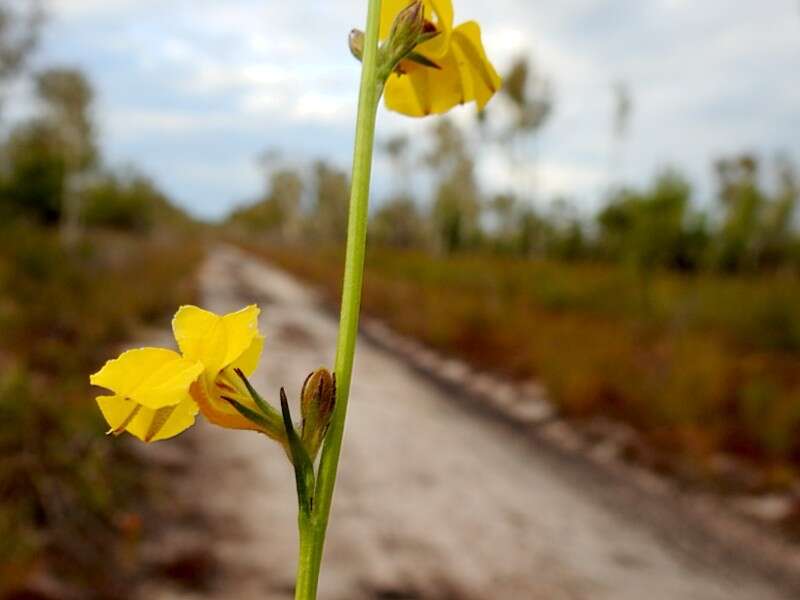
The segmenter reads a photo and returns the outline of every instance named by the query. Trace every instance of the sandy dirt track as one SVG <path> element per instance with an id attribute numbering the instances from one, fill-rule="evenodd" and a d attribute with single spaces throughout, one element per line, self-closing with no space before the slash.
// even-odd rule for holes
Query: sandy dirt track
<path id="1" fill-rule="evenodd" d="M 459 405 L 459 401 L 403 364 L 397 358 L 362 339 L 358 349 L 350 411 L 321 584 L 320 600 L 424 599 L 637 600 L 771 600 L 788 597 L 763 578 L 693 544 L 689 531 L 685 539 L 674 522 L 659 523 L 638 514 L 640 507 L 628 497 L 594 493 L 599 484 L 566 465 L 566 459 L 541 451 L 505 426 Z M 296 509 L 291 471 L 279 448 L 256 434 L 232 432 L 203 425 L 196 427 L 180 447 L 192 456 L 190 473 L 177 479 L 172 493 L 176 514 L 191 514 L 179 528 L 167 527 L 153 553 L 177 546 L 213 543 L 215 566 L 209 586 L 193 590 L 155 580 L 141 594 L 147 599 L 291 599 L 296 547 Z M 268 339 L 256 382 L 263 395 L 275 401 L 280 385 L 295 399 L 305 375 L 315 367 L 332 364 L 337 323 L 319 307 L 314 294 L 292 278 L 229 247 L 214 248 L 200 274 L 203 306 L 222 313 L 256 301 L 263 308 L 261 326 Z M 147 451 L 166 460 L 177 448 L 166 443 Z"/>

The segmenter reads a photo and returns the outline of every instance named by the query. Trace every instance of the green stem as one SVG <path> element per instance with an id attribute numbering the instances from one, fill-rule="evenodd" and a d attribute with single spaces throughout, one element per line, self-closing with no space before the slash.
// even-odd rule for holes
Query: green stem
<path id="1" fill-rule="evenodd" d="M 309 519 L 299 516 L 300 546 L 295 595 L 295 600 L 315 600 L 328 521 L 337 473 L 345 422 L 359 321 L 365 255 L 370 182 L 377 110 L 384 82 L 378 76 L 378 45 L 381 5 L 381 0 L 369 0 L 356 130 L 342 299 L 335 369 L 337 384 L 336 408 L 322 451 L 314 497 L 313 511 Z"/>

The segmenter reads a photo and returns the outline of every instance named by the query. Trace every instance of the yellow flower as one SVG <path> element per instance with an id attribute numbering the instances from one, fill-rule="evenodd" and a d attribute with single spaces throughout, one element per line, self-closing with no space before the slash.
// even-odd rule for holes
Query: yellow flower
<path id="1" fill-rule="evenodd" d="M 267 431 L 240 415 L 222 396 L 230 397 L 246 408 L 256 409 L 256 405 L 234 369 L 240 369 L 247 376 L 251 375 L 258 364 L 264 340 L 258 330 L 257 320 L 260 310 L 254 305 L 222 317 L 191 305 L 181 307 L 173 319 L 173 329 L 181 354 L 163 348 L 144 348 L 125 352 L 116 359 L 108 361 L 101 370 L 90 377 L 90 383 L 112 390 L 113 394 L 96 398 L 102 413 L 111 427 L 110 433 L 118 434 L 127 431 L 145 442 L 161 440 L 177 435 L 192 425 L 199 410 L 211 422 L 224 427 L 262 431 L 274 436 L 275 431 Z"/>
<path id="2" fill-rule="evenodd" d="M 245 407 L 257 410 L 256 406 L 234 369 L 240 369 L 246 376 L 250 376 L 256 368 L 263 348 L 264 338 L 259 334 L 257 321 L 260 310 L 252 305 L 237 312 L 221 316 L 194 306 L 182 306 L 173 318 L 173 331 L 179 347 L 184 357 L 200 361 L 205 367 L 201 378 L 191 386 L 191 394 L 203 414 L 210 422 L 227 428 L 261 430 L 256 424 L 242 416 L 223 396 L 232 398 Z"/>
<path id="3" fill-rule="evenodd" d="M 385 99 L 387 108 L 414 117 L 445 113 L 457 105 L 475 101 L 482 110 L 500 87 L 501 79 L 486 56 L 481 40 L 480 26 L 474 21 L 466 22 L 453 29 L 453 8 L 450 0 L 423 0 L 425 8 L 426 30 L 439 32 L 437 36 L 417 46 L 414 51 L 435 67 L 407 58 L 401 62 L 387 80 L 385 90 Z M 409 4 L 409 0 L 383 0 L 380 35 L 382 40 L 389 35 L 395 16 Z"/>
<path id="4" fill-rule="evenodd" d="M 113 395 L 97 397 L 97 402 L 113 433 L 118 434 L 127 431 L 143 441 L 148 442 L 173 437 L 193 425 L 198 409 L 189 394 L 190 385 L 202 374 L 203 365 L 197 361 L 184 358 L 170 350 L 158 348 L 143 348 L 124 352 L 119 358 L 108 361 L 102 369 L 90 377 L 90 383 L 112 390 Z"/>

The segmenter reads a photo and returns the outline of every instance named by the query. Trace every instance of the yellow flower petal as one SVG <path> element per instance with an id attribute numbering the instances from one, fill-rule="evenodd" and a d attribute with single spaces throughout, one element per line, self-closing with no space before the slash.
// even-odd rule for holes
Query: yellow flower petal
<path id="1" fill-rule="evenodd" d="M 425 10 L 425 18 L 433 22 L 440 34 L 419 47 L 427 55 L 433 58 L 440 57 L 447 53 L 449 46 L 453 23 L 453 9 L 451 0 L 424 0 Z M 383 0 L 381 12 L 380 39 L 384 40 L 388 37 L 395 18 L 401 11 L 411 4 L 411 0 Z"/>
<path id="2" fill-rule="evenodd" d="M 255 305 L 251 305 L 236 312 L 225 315 L 223 319 L 228 337 L 228 351 L 223 368 L 231 365 L 250 349 L 255 338 L 260 336 L 258 328 L 258 318 L 261 310 Z M 263 345 L 263 338 L 262 343 L 259 347 L 258 354 L 255 358 L 256 362 L 260 356 L 260 349 Z"/>
<path id="3" fill-rule="evenodd" d="M 258 335 L 258 317 L 260 310 L 254 304 L 236 312 L 221 316 L 194 306 L 182 306 L 173 318 L 173 331 L 179 347 L 185 357 L 200 361 L 205 367 L 207 376 L 212 379 L 223 369 L 239 359 L 251 346 L 254 339 Z"/>
<path id="4" fill-rule="evenodd" d="M 194 424 L 198 408 L 188 393 L 177 405 L 160 408 L 156 410 L 151 409 L 118 395 L 97 397 L 97 401 L 101 411 L 111 428 L 109 433 L 119 434 L 126 430 L 142 441 L 151 442 L 165 439 L 176 436 Z"/>
<path id="5" fill-rule="evenodd" d="M 146 441 L 157 441 L 174 437 L 192 426 L 199 411 L 198 406 L 191 397 L 187 395 L 186 399 L 174 407 L 160 410 L 172 410 L 167 414 L 162 414 L 163 423 L 160 428 L 154 432 L 152 421 L 149 427 L 149 432 L 153 437 Z"/>
<path id="6" fill-rule="evenodd" d="M 385 102 L 389 109 L 411 116 L 419 117 L 444 113 L 465 100 L 462 72 L 456 60 L 456 55 L 452 51 L 436 61 L 442 69 L 435 69 L 407 61 L 403 61 L 404 74 L 393 73 L 388 80 L 385 89 Z"/>
<path id="7" fill-rule="evenodd" d="M 431 68 L 406 60 L 401 65 L 401 73 L 393 73 L 385 84 L 385 105 L 391 110 L 416 117 L 445 113 L 457 105 L 475 100 L 481 110 L 501 86 L 501 80 L 486 56 L 481 40 L 481 33 L 478 24 L 472 21 L 461 25 L 453 32 L 449 51 L 442 57 L 434 59 L 426 53 L 422 53 L 439 65 L 440 69 Z"/>
<path id="8" fill-rule="evenodd" d="M 108 361 L 98 372 L 90 376 L 90 383 L 109 389 L 122 398 L 127 398 L 150 409 L 157 409 L 178 404 L 186 397 L 190 384 L 198 378 L 203 370 L 203 365 L 196 361 L 182 357 L 174 351 L 158 348 L 142 348 L 124 352 L 116 359 Z"/>
<path id="9" fill-rule="evenodd" d="M 476 100 L 479 109 L 483 109 L 492 97 L 500 88 L 502 81 L 487 57 L 482 43 L 480 26 L 474 21 L 469 21 L 458 26 L 454 32 L 452 38 L 453 45 L 460 50 L 472 75 L 472 82 L 473 88 L 467 100 Z"/>
<path id="10" fill-rule="evenodd" d="M 141 405 L 116 395 L 110 396 L 99 396 L 96 400 L 104 417 L 111 428 L 109 433 L 120 432 L 124 431 L 127 426 L 141 409 Z"/>
<path id="11" fill-rule="evenodd" d="M 258 335 L 252 340 L 251 344 L 243 354 L 231 364 L 231 369 L 241 369 L 247 377 L 251 376 L 255 371 L 259 363 L 264 344 L 264 336 Z"/>

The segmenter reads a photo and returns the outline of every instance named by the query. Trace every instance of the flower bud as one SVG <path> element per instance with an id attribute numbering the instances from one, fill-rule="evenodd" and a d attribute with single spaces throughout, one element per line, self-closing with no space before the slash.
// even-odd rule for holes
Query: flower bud
<path id="1" fill-rule="evenodd" d="M 356 29 L 352 29 L 348 37 L 349 48 L 352 54 L 357 60 L 361 61 L 363 56 L 365 35 L 363 31 Z"/>
<path id="2" fill-rule="evenodd" d="M 335 377 L 326 369 L 322 368 L 310 374 L 304 383 L 301 393 L 301 404 L 302 424 L 301 439 L 312 461 L 315 459 L 327 432 L 335 407 Z"/>
<path id="3" fill-rule="evenodd" d="M 420 38 L 425 32 L 425 25 L 424 6 L 422 0 L 415 0 L 404 9 L 398 13 L 392 25 L 387 44 L 387 56 L 396 63 L 404 58 L 415 49 L 420 42 Z"/>

